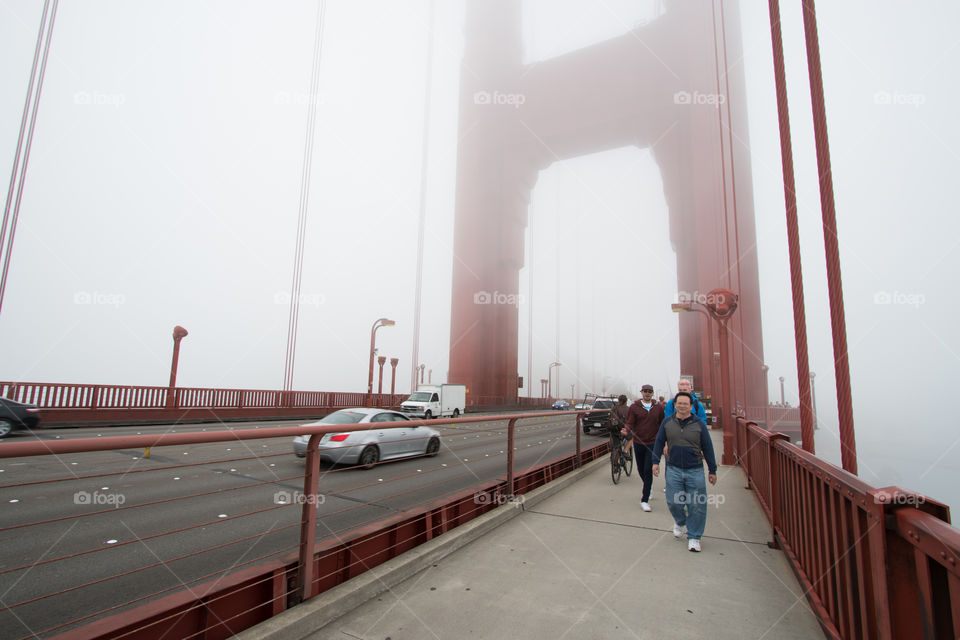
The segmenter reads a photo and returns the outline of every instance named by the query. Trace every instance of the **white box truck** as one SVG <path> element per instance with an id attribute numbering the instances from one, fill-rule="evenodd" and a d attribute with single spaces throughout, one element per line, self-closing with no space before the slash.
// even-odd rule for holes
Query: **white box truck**
<path id="1" fill-rule="evenodd" d="M 401 411 L 412 418 L 420 418 L 427 419 L 443 417 L 449 417 L 458 418 L 465 410 L 466 385 L 461 384 L 442 384 L 438 385 L 420 385 L 417 391 L 401 404 Z"/>

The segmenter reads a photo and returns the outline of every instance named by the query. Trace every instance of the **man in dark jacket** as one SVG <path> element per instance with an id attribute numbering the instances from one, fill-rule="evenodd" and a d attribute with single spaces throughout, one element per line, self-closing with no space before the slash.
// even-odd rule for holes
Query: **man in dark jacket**
<path id="1" fill-rule="evenodd" d="M 664 419 L 664 407 L 653 398 L 653 386 L 645 383 L 641 388 L 641 397 L 631 405 L 627 414 L 625 432 L 632 433 L 636 464 L 643 484 L 641 500 L 641 507 L 643 511 L 648 512 L 652 510 L 649 503 L 652 487 L 652 476 L 653 448 L 660 425 Z"/>
<path id="2" fill-rule="evenodd" d="M 659 428 L 653 451 L 654 462 L 652 470 L 654 476 L 659 476 L 659 463 L 665 444 L 669 445 L 669 464 L 666 471 L 666 491 L 668 507 L 675 521 L 673 533 L 678 540 L 686 530 L 689 550 L 695 552 L 701 551 L 700 542 L 705 526 L 707 511 L 707 496 L 703 470 L 703 460 L 707 462 L 709 472 L 708 481 L 715 485 L 717 466 L 712 443 L 708 429 L 701 419 L 692 414 L 693 398 L 689 392 L 678 392 L 674 398 L 675 414 L 665 419 Z"/>
<path id="3" fill-rule="evenodd" d="M 622 453 L 628 461 L 631 457 L 629 442 L 632 436 L 624 431 L 625 426 L 628 414 L 627 399 L 626 395 L 621 394 L 618 398 L 618 402 L 611 410 L 609 431 L 611 438 L 611 447 L 617 446 L 620 441 L 616 436 L 618 432 L 628 437 L 622 441 Z"/>

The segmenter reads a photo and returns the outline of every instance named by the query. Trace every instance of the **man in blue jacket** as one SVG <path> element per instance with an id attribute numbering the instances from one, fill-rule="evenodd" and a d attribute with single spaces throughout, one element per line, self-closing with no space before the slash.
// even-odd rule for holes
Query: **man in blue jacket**
<path id="1" fill-rule="evenodd" d="M 659 463 L 666 443 L 669 449 L 666 473 L 666 495 L 668 507 L 675 521 L 673 533 L 678 540 L 686 529 L 689 551 L 701 552 L 700 542 L 705 526 L 707 511 L 707 495 L 703 469 L 703 460 L 707 462 L 709 473 L 709 483 L 716 484 L 717 465 L 711 438 L 704 422 L 691 412 L 694 399 L 690 393 L 682 391 L 677 393 L 673 400 L 676 412 L 661 423 L 654 446 L 652 471 L 654 476 L 659 476 Z"/>
<path id="2" fill-rule="evenodd" d="M 698 417 L 707 425 L 707 418 L 705 409 L 703 405 L 693 394 L 693 386 L 691 380 L 687 378 L 681 378 L 678 382 L 678 391 L 690 394 L 693 399 L 692 413 Z M 666 403 L 664 410 L 664 417 L 671 417 L 676 411 L 673 398 Z"/>

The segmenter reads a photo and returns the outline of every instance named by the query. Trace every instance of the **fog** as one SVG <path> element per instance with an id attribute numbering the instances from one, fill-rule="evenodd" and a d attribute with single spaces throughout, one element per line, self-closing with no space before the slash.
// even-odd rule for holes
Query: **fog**
<path id="1" fill-rule="evenodd" d="M 60 4 L 0 321 L 0 380 L 163 385 L 169 374 L 172 327 L 185 326 L 177 383 L 184 386 L 266 388 L 282 387 L 306 123 L 317 4 L 306 2 L 73 2 Z M 958 218 L 950 190 L 960 164 L 960 126 L 957 122 L 960 6 L 947 0 L 918 3 L 850 1 L 817 6 L 839 237 L 860 476 L 879 487 L 894 483 L 960 505 L 960 436 L 942 409 L 960 353 L 953 286 L 958 270 Z M 371 324 L 382 316 L 398 322 L 377 332 L 378 354 L 400 358 L 396 388 L 409 391 L 428 41 L 433 42 L 425 205 L 426 219 L 420 359 L 438 383 L 448 371 L 453 219 L 464 2 L 437 2 L 431 32 L 428 2 L 330 2 L 326 5 L 293 387 L 298 389 L 364 391 Z M 680 373 L 677 318 L 669 309 L 677 294 L 676 261 L 668 238 L 668 213 L 657 166 L 647 150 L 623 148 L 554 164 L 541 173 L 531 197 L 526 266 L 521 273 L 519 373 L 535 384 L 520 391 L 537 397 L 551 361 L 563 396 L 620 385 L 632 391 L 647 381 L 668 394 Z M 749 117 L 765 360 L 770 368 L 770 398 L 779 401 L 782 375 L 787 402 L 798 403 L 779 140 L 766 2 L 741 5 Z M 839 464 L 834 371 L 815 157 L 800 2 L 783 2 L 782 13 L 797 184 L 809 343 L 820 429 L 816 433 L 817 454 Z M 665 3 L 524 1 L 525 60 L 543 60 L 623 33 L 659 15 Z M 0 157 L 8 170 L 12 165 L 42 1 L 0 0 Z"/>

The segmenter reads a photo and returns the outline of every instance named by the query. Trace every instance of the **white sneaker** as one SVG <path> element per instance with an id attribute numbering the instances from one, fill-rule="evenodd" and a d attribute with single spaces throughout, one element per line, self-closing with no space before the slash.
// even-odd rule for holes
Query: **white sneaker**
<path id="1" fill-rule="evenodd" d="M 700 552 L 701 550 L 700 541 L 696 539 L 690 539 L 688 542 L 688 550 L 692 552 Z"/>
<path id="2" fill-rule="evenodd" d="M 673 528 L 673 534 L 676 539 L 680 538 L 685 534 L 686 530 L 685 526 L 682 527 L 674 523 Z"/>
<path id="3" fill-rule="evenodd" d="M 647 502 L 641 502 L 641 509 L 645 512 L 651 512 L 652 510 L 650 506 Z"/>

